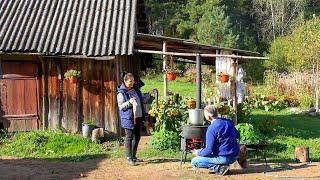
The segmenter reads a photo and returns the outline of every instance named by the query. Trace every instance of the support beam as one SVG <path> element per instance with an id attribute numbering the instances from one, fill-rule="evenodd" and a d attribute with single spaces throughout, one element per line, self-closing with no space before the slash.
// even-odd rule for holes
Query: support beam
<path id="1" fill-rule="evenodd" d="M 167 45 L 166 41 L 163 41 L 163 50 L 161 54 L 162 54 L 163 60 L 163 71 L 164 75 L 163 73 L 164 90 L 164 97 L 167 97 L 168 93 L 167 82 L 167 73 L 166 75 L 167 71 L 166 73 L 167 67 L 166 68 L 167 60 L 167 56 L 166 58 L 167 53 L 166 55 L 167 51 L 166 53 L 167 49 Z"/>
<path id="2" fill-rule="evenodd" d="M 157 54 L 164 55 L 181 56 L 192 56 L 196 57 L 198 53 L 187 53 L 169 52 L 148 50 L 141 50 L 135 49 L 134 51 L 138 53 L 142 53 Z M 233 55 L 215 54 L 200 54 L 202 58 L 203 57 L 224 57 L 228 58 L 243 59 L 258 59 L 265 60 L 270 59 L 266 57 L 248 56 Z"/>
<path id="3" fill-rule="evenodd" d="M 197 54 L 196 59 L 196 67 L 197 71 L 196 82 L 196 109 L 201 109 L 201 83 L 202 79 L 201 74 L 201 58 L 200 54 Z"/>
<path id="4" fill-rule="evenodd" d="M 236 126 L 238 122 L 237 117 L 237 102 L 238 104 L 237 95 L 237 83 L 238 67 L 238 60 L 236 59 L 232 59 L 232 66 L 233 72 L 232 76 L 234 77 L 232 81 L 230 82 L 233 84 L 231 84 L 233 92 L 230 93 L 233 94 L 233 98 L 232 99 L 233 103 L 233 107 L 235 111 L 234 123 Z"/>
<path id="5" fill-rule="evenodd" d="M 42 91 L 42 129 L 44 130 L 49 127 L 49 121 L 48 123 L 49 115 L 49 106 L 48 89 L 48 77 L 47 66 L 47 62 L 42 58 L 44 57 L 40 56 L 39 57 L 42 67 L 41 81 Z"/>

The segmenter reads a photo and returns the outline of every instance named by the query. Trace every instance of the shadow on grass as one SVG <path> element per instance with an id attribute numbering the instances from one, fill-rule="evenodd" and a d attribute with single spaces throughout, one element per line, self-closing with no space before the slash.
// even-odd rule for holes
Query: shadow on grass
<path id="1" fill-rule="evenodd" d="M 105 154 L 94 154 L 90 155 L 73 156 L 60 158 L 22 158 L 4 157 L 0 158 L 0 168 L 1 172 L 0 175 L 0 179 L 31 179 L 35 178 L 42 179 L 76 179 L 86 177 L 88 173 L 98 168 L 99 163 L 104 159 L 102 158 L 108 158 L 109 156 Z"/>
<path id="2" fill-rule="evenodd" d="M 74 162 L 79 162 L 95 159 L 101 158 L 105 159 L 110 158 L 110 155 L 108 154 L 92 154 L 88 155 L 75 155 L 69 156 L 58 158 L 43 158 L 46 160 L 53 161 L 57 161 Z"/>
<path id="3" fill-rule="evenodd" d="M 320 128 L 319 117 L 311 117 L 307 115 L 301 114 L 290 114 L 282 112 L 261 112 L 251 115 L 252 122 L 255 126 L 259 128 L 261 132 L 267 136 L 272 137 L 276 135 L 280 135 L 287 136 L 297 137 L 305 139 L 314 138 L 319 138 Z"/>

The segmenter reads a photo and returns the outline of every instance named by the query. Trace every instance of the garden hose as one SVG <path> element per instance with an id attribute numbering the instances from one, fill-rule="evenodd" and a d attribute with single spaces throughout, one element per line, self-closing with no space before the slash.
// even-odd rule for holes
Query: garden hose
<path id="1" fill-rule="evenodd" d="M 272 171 L 277 170 L 292 170 L 296 168 L 289 167 L 285 167 L 283 168 L 276 168 L 271 170 L 265 171 L 264 170 L 263 175 L 276 178 L 284 178 L 289 179 L 287 178 L 298 179 L 311 179 L 320 178 L 320 176 L 294 176 L 282 175 L 278 175 L 274 173 L 272 173 Z M 309 162 L 305 164 L 302 166 L 306 166 L 313 163 L 311 162 Z"/>

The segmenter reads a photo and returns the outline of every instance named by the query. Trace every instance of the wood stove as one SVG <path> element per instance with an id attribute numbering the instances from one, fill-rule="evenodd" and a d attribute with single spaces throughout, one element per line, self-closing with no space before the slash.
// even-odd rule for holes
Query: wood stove
<path id="1" fill-rule="evenodd" d="M 182 126 L 181 143 L 181 157 L 180 162 L 181 166 L 183 161 L 184 164 L 186 160 L 187 153 L 194 149 L 199 149 L 204 147 L 205 145 L 205 141 L 206 133 L 208 126 L 203 126 L 190 125 L 186 126 Z"/>

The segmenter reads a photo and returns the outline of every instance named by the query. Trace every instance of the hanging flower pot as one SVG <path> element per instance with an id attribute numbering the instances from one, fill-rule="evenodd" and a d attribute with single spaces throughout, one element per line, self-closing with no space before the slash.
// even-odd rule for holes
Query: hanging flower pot
<path id="1" fill-rule="evenodd" d="M 225 73 L 220 72 L 222 73 L 219 74 L 220 82 L 223 83 L 227 83 L 229 80 L 229 75 Z"/>
<path id="2" fill-rule="evenodd" d="M 71 77 L 69 77 L 70 82 L 73 83 L 77 83 L 78 82 L 78 78 L 73 76 Z"/>
<path id="3" fill-rule="evenodd" d="M 78 77 L 79 79 L 81 74 L 80 71 L 75 70 L 71 69 L 67 71 L 66 71 L 64 75 L 64 77 L 70 81 L 72 83 L 77 83 L 78 81 Z"/>
<path id="4" fill-rule="evenodd" d="M 176 73 L 174 72 L 167 72 L 167 78 L 169 81 L 177 79 L 176 78 Z"/>

